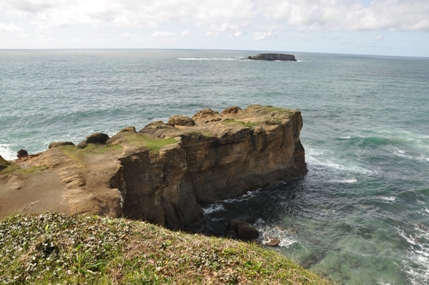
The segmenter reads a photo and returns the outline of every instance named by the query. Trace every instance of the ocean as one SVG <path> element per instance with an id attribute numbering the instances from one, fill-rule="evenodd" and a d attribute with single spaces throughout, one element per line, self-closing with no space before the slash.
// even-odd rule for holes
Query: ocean
<path id="1" fill-rule="evenodd" d="M 154 120 L 167 120 L 169 116 L 179 114 L 191 116 L 199 110 L 208 107 L 218 111 L 234 105 L 244 108 L 251 104 L 264 104 L 301 110 L 304 122 L 301 136 L 309 172 L 303 179 L 249 192 L 245 196 L 204 206 L 207 218 L 200 228 L 204 233 L 222 235 L 226 221 L 234 216 L 252 221 L 265 238 L 272 237 L 281 239 L 280 246 L 272 249 L 304 266 L 341 284 L 429 284 L 429 58 L 391 57 L 335 54 L 294 53 L 298 62 L 271 62 L 246 60 L 247 56 L 254 55 L 260 51 L 187 50 L 0 50 L 0 155 L 7 159 L 14 159 L 18 150 L 23 148 L 32 153 L 43 151 L 52 141 L 71 141 L 78 143 L 91 133 L 99 131 L 112 135 L 126 126 L 136 126 L 137 130 Z"/>

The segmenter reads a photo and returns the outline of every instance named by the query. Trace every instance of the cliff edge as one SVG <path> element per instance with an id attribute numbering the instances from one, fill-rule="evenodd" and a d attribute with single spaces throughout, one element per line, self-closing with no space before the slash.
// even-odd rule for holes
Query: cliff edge
<path id="1" fill-rule="evenodd" d="M 33 213 L 49 211 L 56 211 L 69 214 L 80 213 L 106 215 L 117 217 L 123 216 L 134 219 L 139 219 L 166 226 L 171 229 L 179 229 L 200 221 L 204 217 L 200 204 L 239 196 L 251 190 L 300 177 L 307 172 L 303 147 L 300 141 L 300 133 L 303 123 L 300 111 L 253 104 L 242 111 L 239 107 L 230 107 L 219 113 L 210 109 L 201 110 L 191 118 L 184 116 L 173 116 L 165 123 L 161 121 L 153 122 L 137 132 L 134 127 L 126 128 L 109 138 L 106 134 L 93 134 L 76 146 L 69 142 L 52 143 L 46 152 L 22 157 L 0 170 L 0 217 L 18 213 Z"/>

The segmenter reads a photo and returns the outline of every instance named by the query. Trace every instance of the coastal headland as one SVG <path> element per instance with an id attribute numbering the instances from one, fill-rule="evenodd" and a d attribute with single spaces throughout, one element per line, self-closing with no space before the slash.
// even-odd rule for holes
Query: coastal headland
<path id="1" fill-rule="evenodd" d="M 138 131 L 133 127 L 127 127 L 111 137 L 101 133 L 92 134 L 76 146 L 71 142 L 55 142 L 50 144 L 49 149 L 41 153 L 20 156 L 17 160 L 10 162 L 3 161 L 0 170 L 0 218 L 14 214 L 25 213 L 61 212 L 67 214 L 94 214 L 143 220 L 173 229 L 180 229 L 203 220 L 203 211 L 200 204 L 239 196 L 250 190 L 302 177 L 307 171 L 304 150 L 300 140 L 300 133 L 303 123 L 300 111 L 269 106 L 252 105 L 242 110 L 238 107 L 231 107 L 219 112 L 204 108 L 192 117 L 178 115 L 170 117 L 167 123 L 160 121 L 153 122 Z"/>

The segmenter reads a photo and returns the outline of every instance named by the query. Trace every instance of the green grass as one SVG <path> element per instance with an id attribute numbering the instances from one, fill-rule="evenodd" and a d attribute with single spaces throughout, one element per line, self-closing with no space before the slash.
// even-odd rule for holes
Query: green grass
<path id="1" fill-rule="evenodd" d="M 87 147 L 83 148 L 78 148 L 74 146 L 70 145 L 62 146 L 60 147 L 64 154 L 69 157 L 73 159 L 78 161 L 83 160 L 86 155 L 97 154 L 103 154 L 111 152 L 116 152 L 121 150 L 123 148 L 119 145 L 106 145 L 92 144 L 88 144 Z"/>
<path id="2" fill-rule="evenodd" d="M 252 130 L 259 124 L 255 122 L 246 122 L 238 121 L 231 119 L 227 119 L 222 121 L 223 124 L 233 124 L 237 123 L 243 125 L 243 126 L 248 128 Z"/>
<path id="3" fill-rule="evenodd" d="M 44 166 L 35 166 L 24 168 L 18 165 L 9 165 L 8 167 L 0 171 L 0 174 L 7 174 L 24 175 L 28 175 L 40 172 L 44 170 L 48 169 L 48 167 L 43 165 Z"/>
<path id="4" fill-rule="evenodd" d="M 32 216 L 16 216 L 5 219 L 0 224 L 0 283 L 7 284 L 224 284 L 331 284 L 327 281 L 272 251 L 267 250 L 255 244 L 244 243 L 231 240 L 176 232 L 143 222 L 109 218 L 74 216 L 66 216 L 58 214 L 43 214 Z"/>
<path id="5" fill-rule="evenodd" d="M 295 111 L 288 109 L 275 107 L 269 106 L 260 106 L 260 110 L 261 109 L 265 111 L 272 112 L 276 112 L 285 114 L 291 117 L 294 115 L 295 115 Z"/>
<path id="6" fill-rule="evenodd" d="M 137 133 L 138 134 L 131 133 L 124 137 L 126 142 L 132 144 L 143 145 L 149 148 L 151 152 L 156 153 L 158 153 L 161 148 L 167 145 L 173 144 L 178 142 L 174 138 L 164 139 L 160 139 L 152 138 L 146 135 Z"/>

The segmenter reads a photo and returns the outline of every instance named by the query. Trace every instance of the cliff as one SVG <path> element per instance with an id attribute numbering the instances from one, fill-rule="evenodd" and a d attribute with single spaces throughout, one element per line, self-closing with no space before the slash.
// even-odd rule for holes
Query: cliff
<path id="1" fill-rule="evenodd" d="M 0 172 L 0 217 L 19 212 L 28 213 L 50 211 L 107 215 L 115 217 L 123 216 L 134 219 L 141 219 L 173 229 L 178 229 L 198 222 L 204 217 L 200 203 L 240 196 L 250 190 L 303 176 L 306 172 L 304 153 L 299 137 L 303 119 L 299 111 L 258 105 L 253 105 L 243 110 L 237 107 L 226 108 L 221 114 L 210 109 L 203 109 L 192 117 L 172 116 L 166 124 L 160 121 L 151 123 L 137 132 L 134 127 L 125 128 L 110 138 L 104 134 L 91 135 L 76 147 L 69 142 L 51 144 L 49 149 L 42 153 L 23 157 L 15 161 Z"/>
<path id="2" fill-rule="evenodd" d="M 273 61 L 277 60 L 282 61 L 296 61 L 296 59 L 294 55 L 288 54 L 270 53 L 263 53 L 255 56 L 249 56 L 248 59 L 255 60 L 264 60 Z"/>

